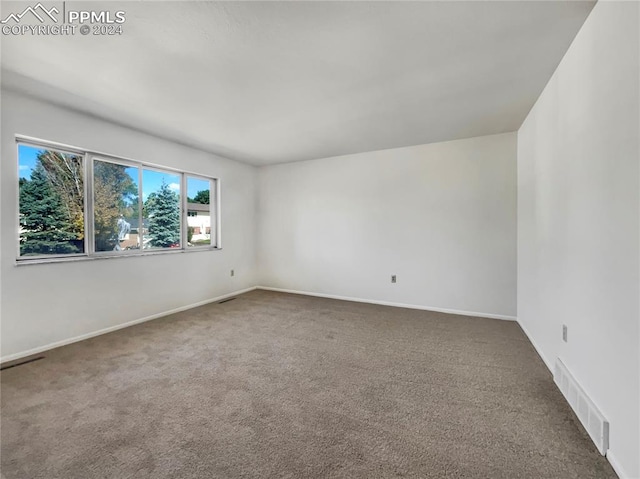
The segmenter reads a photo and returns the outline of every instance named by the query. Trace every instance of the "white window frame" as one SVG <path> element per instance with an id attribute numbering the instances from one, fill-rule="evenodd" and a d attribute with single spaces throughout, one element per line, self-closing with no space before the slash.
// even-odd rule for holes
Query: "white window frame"
<path id="1" fill-rule="evenodd" d="M 221 216 L 220 195 L 221 183 L 219 178 L 157 164 L 127 158 L 23 135 L 16 135 L 16 159 L 19 164 L 19 144 L 83 157 L 84 205 L 84 253 L 20 256 L 20 208 L 19 169 L 16 181 L 16 212 L 15 217 L 17 221 L 16 240 L 16 264 L 30 264 L 138 256 L 145 256 L 161 254 L 176 254 L 188 252 L 221 250 Z M 139 231 L 141 243 L 140 250 L 95 251 L 94 210 L 94 181 L 93 174 L 95 161 L 103 161 L 125 166 L 138 168 Z M 180 248 L 157 248 L 145 250 L 142 246 L 142 221 L 143 211 L 142 184 L 143 169 L 157 171 L 177 175 L 180 179 L 181 190 L 180 217 Z M 215 223 L 211 220 L 211 245 L 187 246 L 187 177 L 210 181 L 210 215 L 215 214 Z"/>
<path id="2" fill-rule="evenodd" d="M 84 225 L 84 237 L 83 241 L 84 245 L 82 253 L 21 256 L 20 247 L 20 207 L 19 168 L 17 169 L 16 194 L 16 214 L 15 218 L 17 219 L 16 254 L 17 261 L 21 261 L 41 262 L 44 260 L 52 260 L 54 261 L 62 259 L 76 260 L 80 258 L 84 258 L 88 256 L 88 245 L 87 224 L 86 220 L 88 208 L 87 201 L 87 156 L 85 151 L 67 145 L 55 144 L 43 140 L 33 139 L 26 140 L 22 137 L 16 136 L 16 152 L 17 162 L 19 166 L 19 149 L 20 145 L 51 150 L 76 156 L 82 157 L 83 179 L 83 190 L 84 194 L 83 203 L 83 213 L 85 218 Z"/>
<path id="3" fill-rule="evenodd" d="M 91 221 L 89 221 L 91 233 L 91 237 L 89 255 L 98 257 L 121 256 L 141 254 L 135 250 L 105 251 L 95 251 L 95 233 L 94 229 L 95 223 L 94 169 L 94 162 L 98 161 L 110 163 L 128 167 L 134 167 L 138 168 L 138 192 L 141 193 L 142 177 L 142 168 L 139 163 L 105 155 L 89 154 L 90 164 L 90 192 L 91 198 L 90 205 L 90 215 Z M 142 212 L 142 197 L 139 193 L 138 198 L 139 217 L 137 221 L 141 222 Z M 141 223 L 138 227 L 141 228 Z"/>
<path id="4" fill-rule="evenodd" d="M 184 212 L 183 221 L 185 222 L 184 227 L 184 242 L 185 248 L 189 251 L 203 249 L 208 249 L 212 246 L 207 245 L 195 246 L 187 246 L 188 216 L 188 198 L 187 189 L 188 183 L 187 179 L 192 178 L 209 182 L 210 201 L 209 206 L 210 225 L 211 231 L 210 235 L 211 239 L 211 245 L 215 244 L 219 246 L 219 228 L 218 194 L 217 179 L 195 174 L 186 173 L 183 177 L 183 183 L 182 187 L 185 193 L 182 197 L 182 207 Z M 211 217 L 215 213 L 215 235 L 214 232 L 214 223 Z"/>

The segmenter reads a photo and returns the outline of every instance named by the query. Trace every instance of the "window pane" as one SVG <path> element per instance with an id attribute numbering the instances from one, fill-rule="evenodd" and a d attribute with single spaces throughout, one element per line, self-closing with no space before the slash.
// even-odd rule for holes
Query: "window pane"
<path id="1" fill-rule="evenodd" d="M 18 148 L 19 174 L 19 196 L 20 256 L 73 254 L 84 253 L 84 193 L 83 160 L 82 156 L 20 144 Z"/>
<path id="2" fill-rule="evenodd" d="M 188 241 L 187 245 L 190 247 L 211 245 L 211 235 L 212 229 L 210 199 L 210 181 L 204 179 L 192 177 L 187 177 L 187 237 Z"/>
<path id="3" fill-rule="evenodd" d="M 94 160 L 94 217 L 95 251 L 121 251 L 140 248 L 139 235 L 138 168 L 99 160 Z"/>
<path id="4" fill-rule="evenodd" d="M 144 207 L 143 214 L 145 229 L 143 233 L 143 248 L 180 248 L 180 175 L 161 171 L 143 169 L 143 178 L 142 183 Z"/>

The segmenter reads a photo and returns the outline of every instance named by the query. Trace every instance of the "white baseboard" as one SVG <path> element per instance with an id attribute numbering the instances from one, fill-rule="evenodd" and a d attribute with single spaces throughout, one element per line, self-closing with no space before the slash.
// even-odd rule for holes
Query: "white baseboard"
<path id="1" fill-rule="evenodd" d="M 625 472 L 623 468 L 617 460 L 614 453 L 609 449 L 606 454 L 607 459 L 616 473 L 620 479 L 639 479 L 633 477 Z"/>
<path id="2" fill-rule="evenodd" d="M 256 286 L 233 292 L 213 298 L 187 305 L 134 320 L 71 338 L 55 342 L 25 351 L 5 356 L 0 359 L 0 364 L 36 354 L 73 343 L 128 327 L 155 319 L 173 314 L 211 303 L 220 301 L 230 297 L 242 294 L 256 289 Z"/>
<path id="3" fill-rule="evenodd" d="M 375 300 L 350 297 L 328 294 L 302 291 L 287 289 L 262 286 L 257 286 L 257 289 L 271 291 L 296 294 L 347 301 L 375 304 L 387 306 L 430 311 L 437 312 L 460 315 L 512 321 L 517 321 L 516 316 L 498 315 L 498 314 L 474 312 L 461 310 L 449 309 L 426 306 Z"/>

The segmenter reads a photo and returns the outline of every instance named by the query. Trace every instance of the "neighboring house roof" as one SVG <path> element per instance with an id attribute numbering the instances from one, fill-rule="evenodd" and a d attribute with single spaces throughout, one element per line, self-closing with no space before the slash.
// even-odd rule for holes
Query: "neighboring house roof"
<path id="1" fill-rule="evenodd" d="M 187 210 L 190 211 L 198 211 L 209 212 L 210 210 L 210 205 L 208 204 L 194 203 L 188 203 L 187 206 Z"/>

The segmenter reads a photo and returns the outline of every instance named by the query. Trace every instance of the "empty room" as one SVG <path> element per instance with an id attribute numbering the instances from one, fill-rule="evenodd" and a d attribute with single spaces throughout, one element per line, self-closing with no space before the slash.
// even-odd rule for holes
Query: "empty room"
<path id="1" fill-rule="evenodd" d="M 383 478 L 640 479 L 640 3 L 636 1 L 97 1 L 1 1 L 0 144 L 0 476 L 4 479 Z"/>

